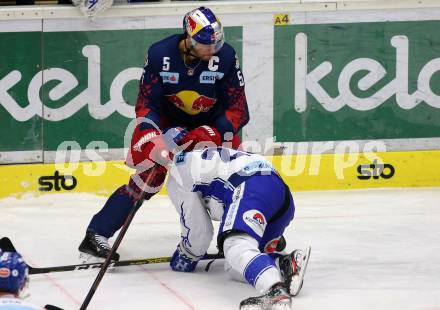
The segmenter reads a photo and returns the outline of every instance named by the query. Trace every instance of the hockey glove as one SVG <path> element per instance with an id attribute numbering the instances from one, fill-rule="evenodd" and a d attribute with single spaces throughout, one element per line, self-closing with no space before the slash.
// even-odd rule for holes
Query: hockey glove
<path id="1" fill-rule="evenodd" d="M 182 139 L 186 132 L 185 129 L 177 127 L 168 129 L 163 135 L 158 129 L 152 129 L 140 130 L 138 125 L 135 130 L 132 137 L 130 150 L 126 161 L 128 166 L 136 166 L 141 165 L 149 168 L 153 166 L 153 163 L 157 163 L 162 166 L 166 166 L 172 159 L 172 153 L 170 154 L 177 146 L 176 142 L 180 144 Z"/>
<path id="2" fill-rule="evenodd" d="M 186 150 L 186 151 L 190 151 L 194 149 L 199 149 L 208 146 L 208 143 L 213 144 L 220 146 L 222 142 L 221 135 L 219 131 L 215 128 L 210 126 L 204 125 L 189 131 L 182 140 L 180 144 L 190 143 Z"/>
<path id="3" fill-rule="evenodd" d="M 171 269 L 175 271 L 182 272 L 193 272 L 198 264 L 199 258 L 195 257 L 188 253 L 183 249 L 182 248 L 180 244 L 179 244 L 172 257 L 170 263 Z"/>

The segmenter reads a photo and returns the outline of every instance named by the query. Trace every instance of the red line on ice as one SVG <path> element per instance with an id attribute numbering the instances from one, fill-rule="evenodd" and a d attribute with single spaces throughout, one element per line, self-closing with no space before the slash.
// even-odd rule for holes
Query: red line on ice
<path id="1" fill-rule="evenodd" d="M 66 289 L 61 285 L 54 279 L 50 276 L 47 274 L 43 274 L 46 279 L 54 286 L 58 289 L 71 301 L 75 304 L 75 305 L 80 306 L 82 303 L 69 293 L 67 289 Z M 26 260 L 33 266 L 38 267 L 38 266 L 28 259 Z M 30 286 L 32 286 L 32 283 L 30 283 Z"/>
<path id="2" fill-rule="evenodd" d="M 158 278 L 152 271 L 142 266 L 139 266 L 140 268 L 146 272 L 155 280 L 160 283 L 160 285 L 170 292 L 173 295 L 190 309 L 194 310 L 196 309 L 194 305 L 191 304 L 186 298 L 181 295 L 176 291 L 170 287 L 165 283 Z"/>

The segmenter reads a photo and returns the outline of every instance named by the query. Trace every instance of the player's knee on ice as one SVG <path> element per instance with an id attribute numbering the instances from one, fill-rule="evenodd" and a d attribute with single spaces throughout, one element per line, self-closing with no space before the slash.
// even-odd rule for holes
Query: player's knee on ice
<path id="1" fill-rule="evenodd" d="M 232 278 L 239 281 L 245 281 L 254 286 L 259 292 L 263 293 L 265 292 L 276 283 L 281 282 L 282 278 L 279 270 L 275 264 L 275 261 L 269 255 L 260 252 L 258 243 L 259 242 L 252 237 L 246 234 L 237 234 L 226 237 L 223 246 L 226 261 L 225 265 L 225 269 Z"/>

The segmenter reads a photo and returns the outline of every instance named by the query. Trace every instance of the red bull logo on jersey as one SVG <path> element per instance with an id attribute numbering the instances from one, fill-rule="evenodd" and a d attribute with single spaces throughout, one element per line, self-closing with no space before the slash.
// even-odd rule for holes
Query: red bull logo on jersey
<path id="1" fill-rule="evenodd" d="M 201 95 L 197 92 L 184 90 L 186 91 L 181 91 L 176 94 L 168 95 L 166 96 L 168 100 L 177 107 L 182 110 L 186 113 L 191 115 L 195 115 L 201 112 L 206 112 L 210 110 L 215 103 L 217 99 Z"/>
<path id="2" fill-rule="evenodd" d="M 256 210 L 249 210 L 244 213 L 243 216 L 244 223 L 252 229 L 258 236 L 262 237 L 264 233 L 265 229 L 267 225 L 267 222 L 264 216 L 260 211 Z"/>

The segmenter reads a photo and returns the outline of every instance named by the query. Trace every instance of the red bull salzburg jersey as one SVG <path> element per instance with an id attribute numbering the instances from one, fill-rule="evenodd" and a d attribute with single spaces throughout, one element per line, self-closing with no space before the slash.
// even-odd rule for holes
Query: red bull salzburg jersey
<path id="1" fill-rule="evenodd" d="M 161 129 L 170 126 L 181 126 L 191 129 L 203 125 L 215 126 L 222 134 L 229 132 L 237 133 L 248 121 L 249 117 L 244 86 L 244 80 L 235 51 L 229 44 L 225 43 L 219 52 L 214 55 L 209 61 L 196 60 L 190 64 L 185 64 L 178 48 L 179 41 L 183 39 L 183 35 L 173 35 L 154 44 L 149 48 L 140 85 L 140 89 L 136 106 L 136 116 L 149 118 Z M 142 130 L 152 126 L 144 122 Z"/>

